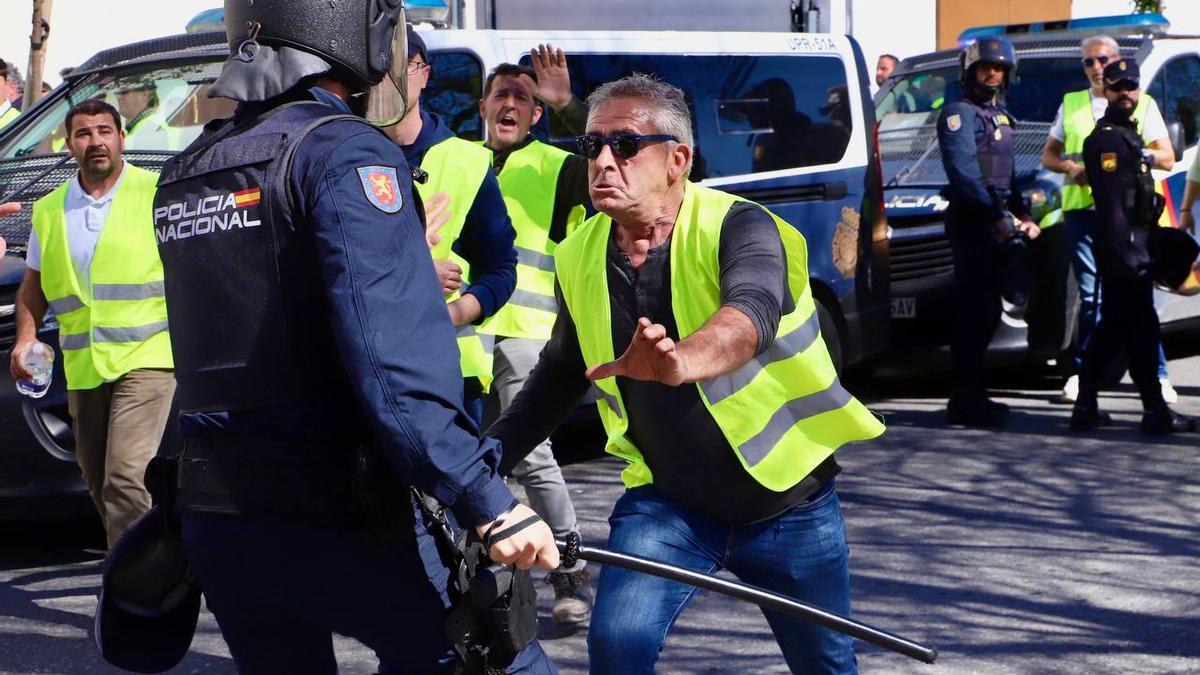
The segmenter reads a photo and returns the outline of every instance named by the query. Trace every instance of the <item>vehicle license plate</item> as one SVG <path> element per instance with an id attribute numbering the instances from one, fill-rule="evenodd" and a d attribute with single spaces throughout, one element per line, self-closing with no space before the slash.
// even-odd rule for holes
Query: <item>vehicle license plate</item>
<path id="1" fill-rule="evenodd" d="M 894 319 L 911 319 L 916 317 L 916 303 L 915 298 L 891 298 L 890 316 Z"/>

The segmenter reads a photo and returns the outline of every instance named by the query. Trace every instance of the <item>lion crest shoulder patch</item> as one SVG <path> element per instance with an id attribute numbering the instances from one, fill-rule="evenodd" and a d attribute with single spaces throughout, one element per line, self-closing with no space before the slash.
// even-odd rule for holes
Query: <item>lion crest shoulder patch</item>
<path id="1" fill-rule="evenodd" d="M 386 213 L 395 213 L 403 209 L 403 200 L 397 175 L 397 171 L 394 167 L 376 166 L 366 166 L 357 168 L 363 190 L 368 201 L 376 208 Z"/>

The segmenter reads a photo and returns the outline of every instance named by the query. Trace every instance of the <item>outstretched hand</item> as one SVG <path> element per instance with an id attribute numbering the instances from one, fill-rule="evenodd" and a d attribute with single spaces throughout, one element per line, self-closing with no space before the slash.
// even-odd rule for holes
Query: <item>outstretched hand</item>
<path id="1" fill-rule="evenodd" d="M 520 75 L 521 81 L 533 91 L 535 96 L 555 110 L 560 110 L 571 102 L 572 98 L 567 60 L 562 49 L 549 44 L 542 44 L 530 51 L 531 62 L 537 77 L 536 83 L 526 75 Z"/>
<path id="2" fill-rule="evenodd" d="M 677 386 L 687 381 L 688 371 L 686 359 L 677 349 L 677 343 L 669 337 L 664 325 L 652 323 L 644 317 L 639 319 L 637 328 L 629 346 L 618 359 L 589 368 L 584 375 L 592 381 L 614 376 L 622 376 L 637 380 L 661 382 L 670 386 Z"/>
<path id="3" fill-rule="evenodd" d="M 6 217 L 18 213 L 21 209 L 22 206 L 20 202 L 8 202 L 0 204 L 0 217 Z M 3 237 L 0 237 L 0 256 L 2 256 L 6 253 L 7 245 Z"/>
<path id="4" fill-rule="evenodd" d="M 428 247 L 432 249 L 442 241 L 440 230 L 450 219 L 452 214 L 450 208 L 451 199 L 446 192 L 438 192 L 425 203 L 425 234 Z"/>

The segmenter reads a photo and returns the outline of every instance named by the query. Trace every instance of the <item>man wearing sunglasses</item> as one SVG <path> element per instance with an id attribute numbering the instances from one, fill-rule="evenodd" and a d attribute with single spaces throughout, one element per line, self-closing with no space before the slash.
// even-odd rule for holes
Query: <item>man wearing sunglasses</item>
<path id="1" fill-rule="evenodd" d="M 513 246 L 515 236 L 492 164 L 492 152 L 479 145 L 457 137 L 439 115 L 420 109 L 420 96 L 430 81 L 432 67 L 424 41 L 410 25 L 407 29 L 407 82 L 409 102 L 402 118 L 383 127 L 385 134 L 400 146 L 410 167 L 418 167 L 428 176 L 426 181 L 413 183 L 425 203 L 450 215 L 431 239 L 431 253 L 437 265 L 453 323 L 457 331 L 466 407 L 476 424 L 482 423 L 483 397 L 489 390 L 493 376 L 493 337 L 476 331 L 476 326 L 495 313 L 510 299 L 516 284 L 516 252 Z M 459 289 L 460 280 L 467 280 L 466 288 Z"/>
<path id="2" fill-rule="evenodd" d="M 1140 431 L 1150 434 L 1196 431 L 1196 421 L 1173 412 L 1168 406 L 1156 376 L 1156 356 L 1160 343 L 1159 323 L 1153 300 L 1154 277 L 1148 243 L 1162 211 L 1162 198 L 1156 194 L 1151 168 L 1171 169 L 1175 158 L 1169 142 L 1163 150 L 1145 148 L 1134 115 L 1141 101 L 1139 66 L 1133 59 L 1111 62 L 1105 67 L 1103 78 L 1109 108 L 1083 143 L 1083 160 L 1095 205 L 1094 247 L 1102 292 L 1100 321 L 1085 348 L 1080 377 L 1080 388 L 1071 419 L 1071 430 L 1082 431 L 1112 423 L 1108 415 L 1099 411 L 1097 403 L 1101 373 L 1123 348 L 1127 352 L 1131 377 L 1139 392 L 1144 410 Z"/>
<path id="3" fill-rule="evenodd" d="M 501 469 L 519 460 L 566 418 L 591 385 L 608 439 L 606 449 L 629 463 L 621 476 L 627 489 L 610 516 L 609 548 L 705 572 L 726 568 L 743 580 L 842 614 L 850 612 L 847 549 L 833 477 L 840 471 L 832 453 L 845 443 L 878 437 L 884 426 L 840 385 L 821 335 L 808 279 L 805 241 L 796 229 L 754 203 L 688 182 L 694 147 L 690 113 L 682 90 L 637 73 L 599 87 L 588 99 L 587 133 L 579 138 L 580 151 L 587 159 L 592 203 L 599 212 L 559 245 L 555 254 L 559 313 L 550 339 L 524 389 L 489 433 L 500 439 L 506 452 Z M 651 673 L 672 623 L 695 592 L 688 586 L 606 566 L 600 574 L 588 639 L 591 673 Z M 855 673 L 857 668 L 850 639 L 827 629 L 769 611 L 765 614 L 791 670 L 798 673 Z"/>
<path id="4" fill-rule="evenodd" d="M 573 97 L 564 51 L 546 43 L 530 51 L 532 66 L 500 64 L 486 79 L 479 110 L 487 130 L 486 146 L 493 151 L 493 165 L 516 234 L 517 286 L 509 301 L 480 327 L 481 332 L 495 336 L 493 385 L 503 412 L 522 389 L 550 335 L 559 308 L 554 295 L 554 252 L 564 237 L 584 220 L 584 205 L 590 203 L 586 159 L 535 139 L 529 131 L 543 116 L 543 101 L 571 128 L 580 132 L 586 123 L 586 109 Z M 511 475 L 525 490 L 531 506 L 550 526 L 558 539 L 579 528 L 573 503 L 547 437 L 513 469 Z M 551 615 L 558 625 L 580 624 L 590 616 L 590 605 L 585 597 L 589 579 L 582 559 L 572 567 L 558 569 L 548 575 L 555 594 Z"/>
<path id="5" fill-rule="evenodd" d="M 1081 42 L 1082 64 L 1091 86 L 1087 89 L 1068 93 L 1059 108 L 1043 149 L 1042 162 L 1047 169 L 1065 175 L 1062 196 L 1064 225 L 1074 273 L 1078 284 L 1080 303 L 1078 322 L 1078 348 L 1074 361 L 1076 372 L 1081 367 L 1084 349 L 1099 320 L 1100 298 L 1093 242 L 1097 216 L 1082 157 L 1083 140 L 1091 133 L 1108 108 L 1103 75 L 1106 65 L 1121 58 L 1118 43 L 1106 34 L 1086 38 Z M 1155 101 L 1148 94 L 1142 94 L 1132 114 L 1132 119 L 1146 146 L 1164 158 L 1169 154 L 1170 143 L 1165 121 Z M 1160 345 L 1157 372 L 1163 395 L 1171 404 L 1177 400 L 1177 394 L 1169 382 L 1165 354 Z M 1075 403 L 1079 390 L 1079 377 L 1076 373 L 1064 385 L 1061 401 Z"/>

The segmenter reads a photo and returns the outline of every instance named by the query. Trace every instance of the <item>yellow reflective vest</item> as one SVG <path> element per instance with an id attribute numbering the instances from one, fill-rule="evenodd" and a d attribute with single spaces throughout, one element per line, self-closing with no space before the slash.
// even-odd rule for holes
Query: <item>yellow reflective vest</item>
<path id="1" fill-rule="evenodd" d="M 131 150 L 140 149 L 162 151 L 181 151 L 184 147 L 182 133 L 180 129 L 170 125 L 156 107 L 145 111 L 129 123 L 126 133 L 126 149 Z"/>
<path id="2" fill-rule="evenodd" d="M 140 368 L 173 368 L 162 269 L 152 224 L 153 203 L 158 175 L 125 162 L 120 180 L 97 244 L 90 268 L 90 287 L 85 288 L 75 269 L 68 242 L 65 213 L 65 203 L 70 180 L 35 202 L 31 219 L 42 250 L 41 287 L 60 324 L 59 335 L 68 390 L 91 389 Z"/>
<path id="3" fill-rule="evenodd" d="M 21 115 L 20 111 L 10 106 L 0 116 L 0 129 L 2 129 L 15 120 Z"/>
<path id="4" fill-rule="evenodd" d="M 841 386 L 819 330 L 819 321 L 808 280 L 806 243 L 797 230 L 773 214 L 787 255 L 789 287 L 796 309 L 781 318 L 774 343 L 764 352 L 733 372 L 696 383 L 700 397 L 748 474 L 768 489 L 781 492 L 794 486 L 844 443 L 875 438 L 883 433 L 884 425 Z M 719 242 L 724 216 L 742 198 L 689 183 L 671 239 L 670 263 L 672 309 L 682 340 L 699 330 L 720 307 Z M 614 359 L 614 351 L 606 268 L 606 254 L 613 220 L 599 213 L 560 243 L 555 256 L 559 281 L 588 368 Z M 654 482 L 648 466 L 627 434 L 629 410 L 625 407 L 615 377 L 596 380 L 597 404 L 607 435 L 606 450 L 630 463 L 621 476 L 628 488 Z"/>
<path id="5" fill-rule="evenodd" d="M 511 153 L 506 160 L 498 178 L 505 204 L 516 234 L 515 245 L 518 257 L 516 289 L 506 304 L 480 326 L 483 332 L 506 337 L 548 340 L 557 314 L 557 304 L 554 293 L 555 270 L 554 255 L 557 245 L 550 237 L 558 179 L 563 163 L 570 153 L 535 140 L 526 146 Z M 581 205 L 571 210 L 566 230 L 569 234 L 583 221 L 585 212 Z"/>
<path id="6" fill-rule="evenodd" d="M 1063 114 L 1064 158 L 1083 165 L 1083 143 L 1096 127 L 1096 121 L 1092 113 L 1090 89 L 1065 94 L 1063 101 Z M 1062 187 L 1062 210 L 1066 212 L 1091 208 L 1094 204 L 1090 187 L 1078 185 L 1067 179 Z M 1140 135 L 1152 100 L 1149 94 L 1141 93 L 1132 116 Z"/>
<path id="7" fill-rule="evenodd" d="M 453 245 L 461 235 L 467 215 L 487 173 L 492 170 L 492 152 L 477 144 L 452 136 L 430 147 L 423 157 L 420 168 L 428 174 L 428 180 L 424 183 L 413 182 L 422 200 L 426 202 L 442 191 L 450 197 L 451 218 L 439 231 L 442 240 L 431 251 L 434 260 L 451 260 L 461 267 L 464 281 L 469 279 L 469 263 L 451 250 Z M 494 336 L 482 333 L 471 323 L 456 327 L 463 379 L 473 377 L 478 379 L 484 392 L 489 391 L 492 378 Z M 447 304 L 461 297 L 459 291 L 446 296 Z"/>

